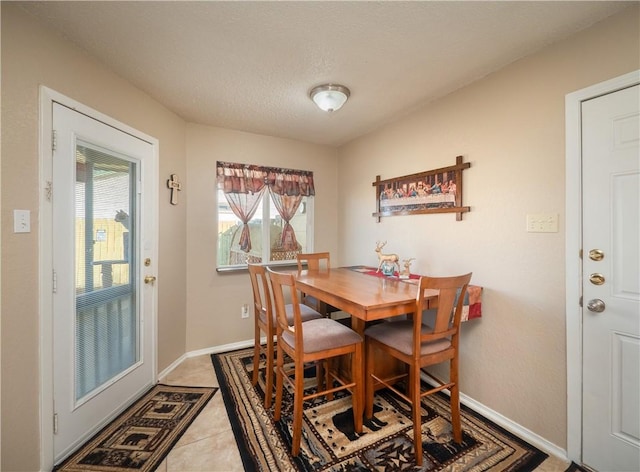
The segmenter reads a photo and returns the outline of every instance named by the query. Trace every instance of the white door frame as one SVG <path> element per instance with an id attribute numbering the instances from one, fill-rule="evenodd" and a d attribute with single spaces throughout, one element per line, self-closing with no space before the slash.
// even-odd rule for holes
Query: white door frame
<path id="1" fill-rule="evenodd" d="M 53 127 L 52 116 L 53 102 L 57 102 L 150 143 L 153 148 L 153 181 L 146 183 L 145 193 L 149 194 L 153 201 L 158 202 L 158 186 L 157 182 L 158 164 L 158 140 L 44 86 L 40 86 L 39 143 L 39 232 L 38 236 L 39 250 L 39 370 L 40 385 L 39 394 L 40 432 L 40 471 L 51 471 L 54 463 L 53 417 L 54 413 L 53 366 L 53 276 L 52 249 L 53 245 L 52 222 L 52 179 L 53 167 L 52 144 L 52 131 Z M 151 317 L 153 348 L 151 363 L 155 382 L 157 378 L 157 313 L 154 309 Z M 153 216 L 154 226 L 153 231 L 158 235 L 158 205 L 154 205 Z M 157 242 L 151 260 L 158 261 Z M 153 290 L 153 306 L 157 308 L 157 291 Z"/>
<path id="2" fill-rule="evenodd" d="M 599 83 L 566 95 L 565 100 L 566 124 L 566 200 L 565 204 L 566 222 L 565 260 L 566 276 L 566 327 L 567 373 L 567 457 L 578 464 L 582 464 L 582 308 L 579 303 L 582 292 L 582 282 L 581 278 L 582 266 L 579 252 L 582 248 L 582 206 L 581 177 L 582 173 L 581 158 L 582 154 L 581 137 L 581 102 L 640 83 L 640 69 L 619 77 Z"/>

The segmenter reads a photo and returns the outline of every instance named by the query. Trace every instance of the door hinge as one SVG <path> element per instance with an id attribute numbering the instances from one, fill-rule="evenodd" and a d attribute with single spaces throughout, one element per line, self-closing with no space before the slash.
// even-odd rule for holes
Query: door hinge
<path id="1" fill-rule="evenodd" d="M 56 434 L 58 433 L 58 414 L 56 413 L 54 413 L 53 418 L 53 433 Z"/>
<path id="2" fill-rule="evenodd" d="M 55 270 L 54 270 L 52 274 L 52 291 L 54 294 L 57 293 L 57 274 Z"/>
<path id="3" fill-rule="evenodd" d="M 579 306 L 582 307 L 583 307 L 583 296 L 580 296 L 579 301 Z"/>
<path id="4" fill-rule="evenodd" d="M 52 130 L 52 135 L 51 148 L 54 153 L 57 149 L 57 132 L 56 130 Z"/>
<path id="5" fill-rule="evenodd" d="M 582 259 L 583 257 L 583 249 L 580 249 L 579 252 L 579 258 Z"/>
<path id="6" fill-rule="evenodd" d="M 52 181 L 47 181 L 46 183 L 45 190 L 45 194 L 46 200 L 50 202 L 52 199 L 52 192 L 53 190 Z"/>

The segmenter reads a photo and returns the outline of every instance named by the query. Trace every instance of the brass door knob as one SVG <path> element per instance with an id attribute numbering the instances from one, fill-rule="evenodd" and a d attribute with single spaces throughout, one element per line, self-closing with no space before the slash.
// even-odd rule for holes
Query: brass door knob
<path id="1" fill-rule="evenodd" d="M 145 284 L 149 284 L 153 285 L 156 280 L 156 278 L 157 277 L 150 275 L 144 277 L 144 282 Z"/>
<path id="2" fill-rule="evenodd" d="M 605 305 L 605 304 L 602 300 L 598 299 L 593 299 L 588 301 L 587 305 L 587 309 L 592 312 L 599 313 L 604 311 L 606 306 Z"/>
<path id="3" fill-rule="evenodd" d="M 589 278 L 590 282 L 595 285 L 600 285 L 604 284 L 605 280 L 605 278 L 602 274 L 598 273 L 592 273 Z"/>

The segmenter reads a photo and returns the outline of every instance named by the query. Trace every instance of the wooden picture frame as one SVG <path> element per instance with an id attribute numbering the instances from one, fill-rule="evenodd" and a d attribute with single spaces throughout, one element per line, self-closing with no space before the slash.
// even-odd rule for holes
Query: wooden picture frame
<path id="1" fill-rule="evenodd" d="M 404 215 L 440 213 L 456 213 L 456 219 L 461 222 L 463 213 L 470 211 L 470 207 L 462 205 L 463 185 L 462 171 L 470 167 L 470 163 L 463 163 L 463 156 L 456 156 L 456 165 L 384 180 L 376 175 L 376 181 L 372 183 L 376 190 L 376 211 L 372 214 L 380 223 L 381 217 Z"/>

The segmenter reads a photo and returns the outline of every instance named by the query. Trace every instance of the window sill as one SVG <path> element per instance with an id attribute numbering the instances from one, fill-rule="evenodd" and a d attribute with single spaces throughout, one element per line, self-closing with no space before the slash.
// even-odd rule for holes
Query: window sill
<path id="1" fill-rule="evenodd" d="M 216 272 L 220 274 L 226 274 L 246 272 L 249 270 L 246 264 L 243 265 L 236 266 L 218 267 L 216 268 Z M 291 261 L 286 262 L 278 262 L 266 263 L 265 265 L 269 267 L 276 267 L 286 269 L 297 269 L 297 262 Z"/>

